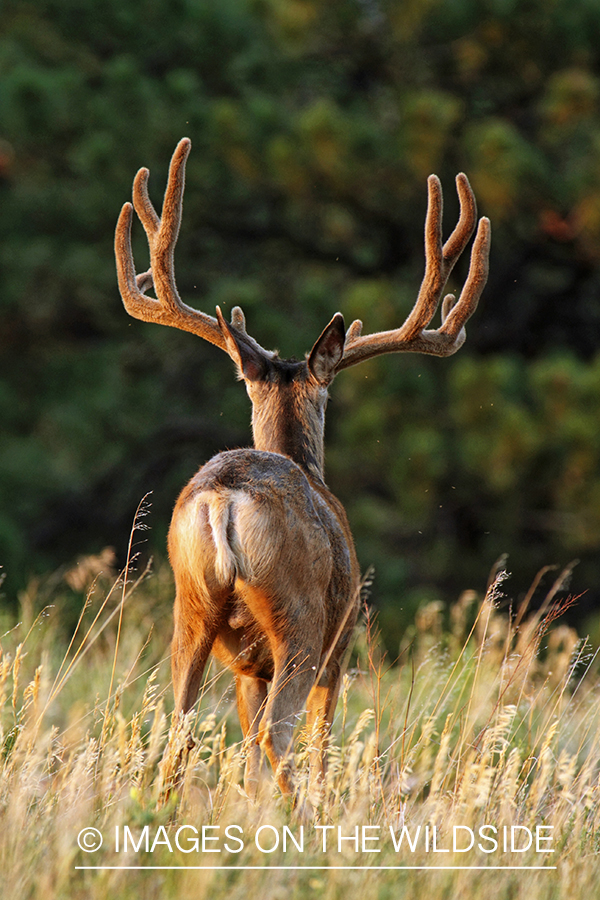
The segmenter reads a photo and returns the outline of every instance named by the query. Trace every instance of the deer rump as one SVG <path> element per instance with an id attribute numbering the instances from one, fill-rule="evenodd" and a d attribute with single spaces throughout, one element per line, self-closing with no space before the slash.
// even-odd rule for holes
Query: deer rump
<path id="1" fill-rule="evenodd" d="M 203 466 L 185 488 L 177 503 L 169 533 L 169 553 L 176 580 L 175 627 L 174 644 L 196 644 L 198 663 L 203 669 L 209 652 L 236 674 L 273 682 L 276 670 L 288 666 L 287 678 L 299 679 L 299 692 L 306 696 L 319 675 L 322 684 L 339 675 L 339 659 L 348 644 L 354 619 L 344 629 L 344 617 L 353 598 L 352 565 L 347 542 L 336 514 L 299 466 L 290 459 L 277 453 L 247 449 L 220 453 Z M 198 685 L 203 674 L 196 671 Z"/>

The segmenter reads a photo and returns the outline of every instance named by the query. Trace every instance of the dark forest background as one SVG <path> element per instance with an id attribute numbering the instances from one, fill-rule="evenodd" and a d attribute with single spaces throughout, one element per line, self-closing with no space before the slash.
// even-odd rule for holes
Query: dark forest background
<path id="1" fill-rule="evenodd" d="M 140 165 L 151 168 L 151 196 L 160 205 L 170 155 L 182 135 L 193 139 L 176 266 L 182 298 L 210 313 L 241 304 L 256 339 L 286 356 L 303 355 L 335 311 L 363 319 L 367 331 L 396 327 L 412 307 L 422 275 L 426 177 L 435 171 L 443 181 L 448 234 L 457 216 L 454 174 L 467 172 L 482 212 L 493 220 L 491 276 L 462 351 L 447 361 L 408 354 L 381 358 L 342 373 L 334 384 L 328 420 L 327 481 L 347 507 L 363 569 L 375 567 L 371 595 L 387 636 L 394 640 L 421 602 L 454 600 L 463 589 L 483 589 L 496 559 L 507 553 L 514 598 L 524 595 L 540 567 L 579 560 L 569 589 L 580 595 L 579 615 L 589 619 L 600 603 L 600 8 L 597 0 L 109 0 L 4 0 L 0 27 L 0 558 L 5 576 L 2 603 L 12 604 L 32 575 L 68 566 L 78 555 L 112 545 L 123 560 L 134 512 L 142 496 L 152 491 L 146 550 L 162 558 L 173 499 L 198 466 L 217 450 L 249 443 L 249 403 L 226 355 L 188 334 L 135 321 L 126 315 L 117 291 L 112 245 L 116 217 Z M 134 244 L 138 272 L 148 266 L 145 239 L 136 226 Z M 468 265 L 466 258 L 455 275 L 458 288 Z"/>

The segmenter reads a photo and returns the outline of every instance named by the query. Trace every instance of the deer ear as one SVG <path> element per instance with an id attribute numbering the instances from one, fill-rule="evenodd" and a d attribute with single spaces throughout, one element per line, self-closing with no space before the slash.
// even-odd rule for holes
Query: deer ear
<path id="1" fill-rule="evenodd" d="M 343 356 L 345 339 L 345 326 L 343 316 L 337 312 L 314 345 L 308 357 L 308 368 L 313 377 L 321 384 L 325 386 L 329 385 L 335 376 L 337 367 Z"/>
<path id="2" fill-rule="evenodd" d="M 268 360 L 264 352 L 246 332 L 225 320 L 219 308 L 217 306 L 217 317 L 226 345 L 226 350 L 238 369 L 239 377 L 249 381 L 259 381 L 265 377 L 268 369 Z"/>

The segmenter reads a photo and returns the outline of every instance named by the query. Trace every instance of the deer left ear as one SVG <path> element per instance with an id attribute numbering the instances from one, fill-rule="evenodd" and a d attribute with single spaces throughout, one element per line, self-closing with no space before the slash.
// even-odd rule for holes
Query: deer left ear
<path id="1" fill-rule="evenodd" d="M 335 376 L 337 367 L 343 356 L 346 331 L 343 316 L 337 312 L 314 345 L 308 357 L 308 368 L 313 377 L 324 386 L 329 385 Z"/>
<path id="2" fill-rule="evenodd" d="M 222 315 L 221 310 L 217 306 L 217 317 L 225 342 L 225 349 L 235 364 L 240 378 L 249 381 L 259 381 L 265 377 L 268 367 L 268 355 L 245 331 L 227 322 Z"/>

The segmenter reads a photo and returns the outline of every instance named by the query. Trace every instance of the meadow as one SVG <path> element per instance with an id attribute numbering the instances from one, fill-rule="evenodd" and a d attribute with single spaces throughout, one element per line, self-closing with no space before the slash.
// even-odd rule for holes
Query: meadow
<path id="1" fill-rule="evenodd" d="M 0 867 L 3 898 L 32 898 L 241 898 L 360 897 L 451 898 L 588 898 L 596 895 L 600 866 L 597 850 L 600 821 L 600 676 L 594 647 L 561 620 L 569 601 L 555 601 L 563 574 L 546 575 L 547 597 L 533 612 L 529 596 L 513 604 L 509 577 L 501 569 L 486 590 L 464 592 L 447 611 L 435 602 L 420 609 L 394 659 L 385 655 L 367 602 L 357 629 L 334 725 L 326 790 L 314 817 L 301 819 L 267 777 L 257 803 L 251 802 L 241 786 L 245 750 L 237 721 L 231 676 L 210 665 L 199 704 L 190 716 L 197 743 L 187 757 L 179 790 L 166 791 L 166 774 L 182 738 L 169 732 L 172 703 L 168 655 L 172 589 L 169 567 L 114 573 L 109 550 L 101 556 L 81 559 L 77 565 L 31 584 L 21 596 L 18 621 L 4 615 L 0 624 Z M 296 748 L 300 783 L 304 784 L 310 739 L 299 724 Z M 80 616 L 69 623 L 66 611 L 78 593 L 84 598 Z"/>

